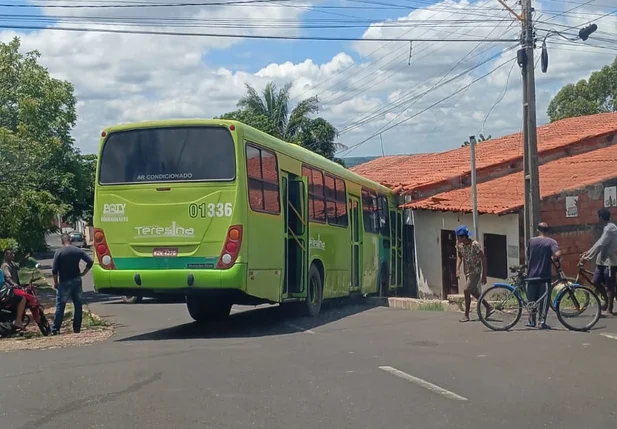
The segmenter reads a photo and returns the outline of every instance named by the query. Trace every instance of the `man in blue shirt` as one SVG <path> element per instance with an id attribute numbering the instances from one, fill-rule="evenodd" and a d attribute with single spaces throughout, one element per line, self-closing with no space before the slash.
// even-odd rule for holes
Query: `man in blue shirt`
<path id="1" fill-rule="evenodd" d="M 538 280 L 528 282 L 527 287 L 527 297 L 529 301 L 538 301 L 543 294 L 546 294 L 540 303 L 540 323 L 538 327 L 541 329 L 547 329 L 546 319 L 549 307 L 548 302 L 549 297 L 548 292 L 551 282 L 552 272 L 552 260 L 561 257 L 561 251 L 557 243 L 554 239 L 547 237 L 549 229 L 548 223 L 540 222 L 537 226 L 538 236 L 531 238 L 528 243 L 527 252 L 528 269 L 527 278 L 537 278 Z M 527 327 L 536 327 L 536 313 L 532 312 L 528 321 Z"/>
<path id="2" fill-rule="evenodd" d="M 54 282 L 54 288 L 57 289 L 55 316 L 51 334 L 55 335 L 59 333 L 62 323 L 66 304 L 70 298 L 73 302 L 74 308 L 73 329 L 74 333 L 79 333 L 81 328 L 82 318 L 82 277 L 90 270 L 93 265 L 93 260 L 82 249 L 72 246 L 69 234 L 62 234 L 61 239 L 62 243 L 62 247 L 55 252 L 52 271 Z M 86 262 L 86 267 L 82 273 L 80 266 L 81 261 Z"/>

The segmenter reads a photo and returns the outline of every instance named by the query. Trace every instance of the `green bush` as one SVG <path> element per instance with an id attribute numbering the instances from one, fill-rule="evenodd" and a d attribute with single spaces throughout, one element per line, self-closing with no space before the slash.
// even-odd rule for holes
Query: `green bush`
<path id="1" fill-rule="evenodd" d="M 9 238 L 0 238 L 0 251 L 3 252 L 8 249 L 11 249 L 18 250 L 18 243 L 15 239 Z"/>

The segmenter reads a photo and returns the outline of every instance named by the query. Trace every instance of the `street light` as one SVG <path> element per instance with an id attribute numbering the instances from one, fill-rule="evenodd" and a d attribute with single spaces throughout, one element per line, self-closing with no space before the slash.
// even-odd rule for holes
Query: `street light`
<path id="1" fill-rule="evenodd" d="M 597 29 L 598 28 L 596 24 L 592 24 L 588 26 L 583 28 L 579 31 L 579 37 L 581 40 L 586 41 L 592 33 L 594 33 Z"/>
<path id="2" fill-rule="evenodd" d="M 548 69 L 548 52 L 547 48 L 546 41 L 549 37 L 556 35 L 563 38 L 568 41 L 575 41 L 580 40 L 584 41 L 588 40 L 589 36 L 595 32 L 599 27 L 595 24 L 591 24 L 579 30 L 578 36 L 574 37 L 568 37 L 560 32 L 554 30 L 550 30 L 544 38 L 542 43 L 541 60 L 541 68 L 543 73 L 546 73 Z"/>

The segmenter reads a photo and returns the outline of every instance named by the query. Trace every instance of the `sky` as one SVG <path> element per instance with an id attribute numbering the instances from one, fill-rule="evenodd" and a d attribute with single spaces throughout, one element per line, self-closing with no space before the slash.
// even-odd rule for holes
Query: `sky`
<path id="1" fill-rule="evenodd" d="M 178 118 L 209 118 L 234 110 L 248 83 L 260 91 L 270 81 L 280 86 L 292 81 L 292 104 L 311 96 L 318 96 L 321 115 L 339 129 L 338 141 L 349 148 L 338 156 L 361 156 L 442 151 L 459 147 L 470 135 L 501 136 L 522 130 L 521 73 L 515 60 L 521 29 L 520 22 L 497 1 L 359 0 L 0 0 L 0 42 L 7 42 L 18 35 L 23 52 L 37 49 L 41 54 L 40 61 L 54 77 L 72 82 L 76 90 L 78 120 L 72 136 L 83 153 L 96 153 L 101 130 L 106 126 L 135 121 Z M 617 0 L 534 0 L 536 34 L 540 40 L 535 58 L 539 58 L 541 40 L 548 35 L 549 69 L 545 74 L 536 66 L 537 124 L 547 123 L 546 107 L 562 86 L 589 77 L 590 73 L 612 63 L 617 55 Z M 57 31 L 61 28 L 172 32 L 178 35 L 104 33 L 92 31 Z M 567 41 L 577 36 L 579 27 L 595 22 L 599 29 L 586 41 Z M 348 40 L 281 40 L 268 37 L 344 39 Z M 521 4 L 508 0 L 509 7 L 520 14 Z M 252 35 L 258 38 L 223 37 Z"/>

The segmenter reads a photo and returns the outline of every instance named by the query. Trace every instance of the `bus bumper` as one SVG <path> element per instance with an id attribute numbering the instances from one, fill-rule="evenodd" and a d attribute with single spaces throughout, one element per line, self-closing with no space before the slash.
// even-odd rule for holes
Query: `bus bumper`
<path id="1" fill-rule="evenodd" d="M 97 264 L 92 268 L 95 292 L 115 295 L 144 296 L 153 296 L 160 293 L 171 294 L 188 294 L 200 291 L 223 289 L 235 289 L 239 291 L 246 291 L 247 268 L 245 264 L 239 263 L 226 270 L 212 269 L 180 270 L 176 269 L 166 270 L 155 269 L 145 270 L 106 270 Z"/>

